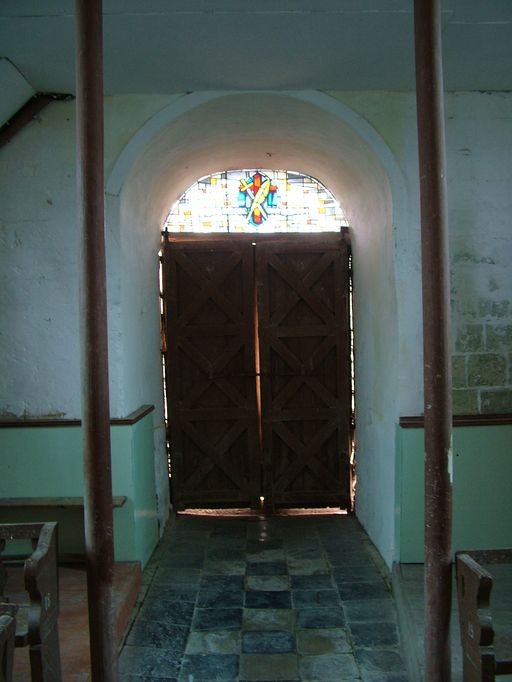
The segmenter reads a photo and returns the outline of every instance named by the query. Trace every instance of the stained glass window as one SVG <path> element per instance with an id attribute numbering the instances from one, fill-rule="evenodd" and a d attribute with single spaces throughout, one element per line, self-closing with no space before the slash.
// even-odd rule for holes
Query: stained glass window
<path id="1" fill-rule="evenodd" d="M 201 178 L 185 192 L 169 213 L 164 225 L 165 230 L 172 232 L 312 232 L 337 231 L 348 224 L 340 206 L 329 191 L 316 179 L 298 172 L 249 169 L 226 171 Z"/>

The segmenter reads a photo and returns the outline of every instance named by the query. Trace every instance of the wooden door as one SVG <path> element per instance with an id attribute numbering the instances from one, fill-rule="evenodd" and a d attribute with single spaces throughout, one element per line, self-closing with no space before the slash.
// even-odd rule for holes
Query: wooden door
<path id="1" fill-rule="evenodd" d="M 339 235 L 301 235 L 294 239 L 289 236 L 257 242 L 256 263 L 258 295 L 258 314 L 265 496 L 271 505 L 290 506 L 334 506 L 349 507 L 349 471 L 351 396 L 348 313 L 348 262 L 346 241 Z"/>
<path id="2" fill-rule="evenodd" d="M 167 343 L 166 364 L 169 430 L 174 504 L 177 509 L 189 507 L 256 506 L 260 493 L 260 456 L 256 399 L 254 289 L 253 247 L 250 239 L 198 237 L 168 242 L 164 249 L 164 284 L 167 324 Z"/>

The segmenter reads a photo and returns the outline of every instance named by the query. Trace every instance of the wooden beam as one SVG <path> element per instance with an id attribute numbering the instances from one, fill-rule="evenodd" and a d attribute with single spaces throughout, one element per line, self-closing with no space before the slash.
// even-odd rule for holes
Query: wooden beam
<path id="1" fill-rule="evenodd" d="M 66 101 L 74 99 L 73 95 L 66 94 L 44 93 L 38 93 L 31 98 L 7 121 L 0 127 L 0 148 L 6 145 L 31 122 L 36 119 L 37 116 L 49 103 L 57 101 Z"/>

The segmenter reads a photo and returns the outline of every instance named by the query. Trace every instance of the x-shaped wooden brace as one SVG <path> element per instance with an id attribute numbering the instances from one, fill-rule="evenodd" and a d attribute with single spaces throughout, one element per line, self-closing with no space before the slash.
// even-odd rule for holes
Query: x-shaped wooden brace
<path id="1" fill-rule="evenodd" d="M 303 385 L 308 386 L 320 399 L 327 408 L 336 410 L 339 406 L 339 400 L 315 377 L 309 377 L 297 376 L 291 378 L 277 396 L 272 399 L 272 403 L 269 407 L 273 412 L 286 409 L 288 402 Z"/>
<path id="2" fill-rule="evenodd" d="M 329 422 L 320 428 L 307 444 L 302 443 L 282 422 L 277 422 L 272 425 L 273 430 L 281 439 L 296 455 L 295 460 L 287 466 L 286 470 L 274 483 L 274 492 L 278 493 L 286 489 L 306 466 L 311 469 L 326 486 L 334 491 L 338 490 L 338 480 L 315 456 L 326 441 L 334 434 L 338 426 L 333 422 Z"/>
<path id="3" fill-rule="evenodd" d="M 332 321 L 333 312 L 327 308 L 320 298 L 310 289 L 325 271 L 333 263 L 335 255 L 331 252 L 324 252 L 307 272 L 303 278 L 295 272 L 276 254 L 272 254 L 268 259 L 268 263 L 291 288 L 290 294 L 272 313 L 269 323 L 278 325 L 301 299 L 305 301 L 315 314 L 328 323 Z"/>
<path id="4" fill-rule="evenodd" d="M 337 405 L 337 398 L 321 383 L 317 377 L 313 376 L 302 375 L 303 369 L 303 364 L 276 335 L 272 335 L 270 342 L 270 352 L 274 351 L 286 362 L 292 371 L 297 373 L 297 376 L 290 378 L 290 380 L 282 390 L 273 400 L 273 408 L 277 409 L 282 408 L 303 383 L 307 384 L 321 399 L 326 404 L 333 407 Z M 323 339 L 315 351 L 308 359 L 308 365 L 307 370 L 314 371 L 327 354 L 336 344 L 336 339 L 332 336 Z"/>
<path id="5" fill-rule="evenodd" d="M 244 345 L 243 340 L 237 337 L 233 337 L 224 350 L 213 362 L 207 358 L 191 343 L 187 339 L 182 337 L 178 342 L 178 346 L 182 349 L 193 362 L 197 366 L 208 376 L 208 379 L 198 380 L 182 401 L 183 408 L 192 408 L 210 385 L 214 383 L 231 399 L 236 406 L 243 405 L 247 402 L 247 398 L 241 394 L 235 386 L 227 378 L 215 376 L 225 367 Z"/>
<path id="6" fill-rule="evenodd" d="M 194 295 L 186 309 L 180 314 L 176 321 L 179 326 L 187 325 L 201 309 L 205 302 L 209 299 L 213 300 L 233 322 L 240 322 L 243 317 L 243 312 L 237 309 L 233 304 L 220 290 L 220 285 L 232 271 L 242 260 L 242 256 L 238 251 L 227 254 L 225 259 L 211 275 L 207 275 L 201 268 L 197 266 L 187 254 L 177 250 L 174 254 L 176 265 L 188 273 L 193 280 L 200 288 L 200 292 Z"/>
<path id="7" fill-rule="evenodd" d="M 245 420 L 241 419 L 236 421 L 216 444 L 212 444 L 210 440 L 187 420 L 182 423 L 182 429 L 196 444 L 209 459 L 204 459 L 187 480 L 185 485 L 189 489 L 193 489 L 197 487 L 202 479 L 216 466 L 234 483 L 238 490 L 245 491 L 249 490 L 249 482 L 241 473 L 226 466 L 227 463 L 223 462 L 222 457 L 241 434 L 249 428 Z"/>

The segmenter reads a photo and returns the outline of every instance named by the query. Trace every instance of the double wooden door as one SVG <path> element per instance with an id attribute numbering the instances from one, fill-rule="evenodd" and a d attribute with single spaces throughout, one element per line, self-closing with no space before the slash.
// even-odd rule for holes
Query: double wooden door
<path id="1" fill-rule="evenodd" d="M 164 288 L 166 331 L 166 375 L 173 503 L 178 510 L 190 507 L 259 507 L 263 497 L 267 506 L 348 506 L 350 482 L 349 466 L 351 406 L 350 347 L 348 316 L 348 248 L 345 234 L 327 235 L 249 235 L 169 237 L 164 247 Z"/>

